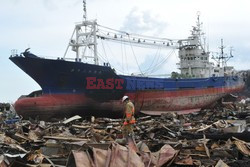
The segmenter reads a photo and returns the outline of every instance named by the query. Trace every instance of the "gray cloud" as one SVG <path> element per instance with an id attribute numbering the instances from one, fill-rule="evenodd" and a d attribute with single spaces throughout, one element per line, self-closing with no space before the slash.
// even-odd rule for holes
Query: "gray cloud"
<path id="1" fill-rule="evenodd" d="M 168 24 L 165 22 L 161 20 L 160 20 L 158 16 L 153 14 L 151 11 L 141 11 L 136 7 L 134 7 L 126 17 L 122 27 L 121 26 L 121 30 L 126 31 L 132 33 L 138 33 L 143 34 L 154 35 L 162 33 L 167 26 Z"/>

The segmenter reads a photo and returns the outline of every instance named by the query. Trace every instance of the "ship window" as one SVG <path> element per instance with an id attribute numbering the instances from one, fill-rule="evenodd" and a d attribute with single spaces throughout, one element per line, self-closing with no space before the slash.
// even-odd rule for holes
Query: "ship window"
<path id="1" fill-rule="evenodd" d="M 99 71 L 99 75 L 100 74 L 103 72 Z"/>
<path id="2" fill-rule="evenodd" d="M 78 72 L 80 72 L 80 69 L 78 69 Z"/>
<path id="3" fill-rule="evenodd" d="M 89 70 L 89 73 L 91 73 L 91 70 Z"/>
<path id="4" fill-rule="evenodd" d="M 74 72 L 74 69 L 71 69 L 71 72 Z"/>
<path id="5" fill-rule="evenodd" d="M 190 60 L 189 56 L 187 59 Z"/>
<path id="6" fill-rule="evenodd" d="M 97 72 L 98 71 L 94 71 L 95 75 Z"/>
<path id="7" fill-rule="evenodd" d="M 203 57 L 201 57 L 201 60 L 203 60 Z"/>

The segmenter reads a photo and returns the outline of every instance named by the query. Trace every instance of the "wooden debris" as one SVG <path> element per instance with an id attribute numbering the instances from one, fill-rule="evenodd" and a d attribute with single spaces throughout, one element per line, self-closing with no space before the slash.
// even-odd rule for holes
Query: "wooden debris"
<path id="1" fill-rule="evenodd" d="M 72 137 L 68 137 L 54 136 L 43 136 L 44 139 L 51 139 L 58 140 L 73 141 L 89 141 L 89 139 L 80 138 Z"/>
<path id="2" fill-rule="evenodd" d="M 114 166 L 118 166 L 114 160 L 118 160 L 127 165 L 134 166 L 139 164 L 142 166 L 167 166 L 171 165 L 184 166 L 206 166 L 227 167 L 234 163 L 245 164 L 250 164 L 250 133 L 248 129 L 250 121 L 250 112 L 245 111 L 241 112 L 233 110 L 232 103 L 225 102 L 222 104 L 228 107 L 211 110 L 203 110 L 198 113 L 191 113 L 184 116 L 173 113 L 165 114 L 161 116 L 137 116 L 137 121 L 134 130 L 134 138 L 132 138 L 129 147 L 123 138 L 121 133 L 122 119 L 98 118 L 93 117 L 86 119 L 79 116 L 74 116 L 63 121 L 53 122 L 47 122 L 36 120 L 21 120 L 15 124 L 1 125 L 0 136 L 0 147 L 1 152 L 0 164 L 6 165 L 14 164 L 17 166 L 23 166 L 32 164 L 34 166 L 71 166 L 75 163 L 79 164 L 83 161 L 88 165 L 104 164 L 104 162 L 108 162 Z M 124 141 L 123 146 L 117 144 L 116 141 Z M 119 157 L 115 156 L 119 152 Z M 135 143 L 141 143 L 136 146 Z"/>

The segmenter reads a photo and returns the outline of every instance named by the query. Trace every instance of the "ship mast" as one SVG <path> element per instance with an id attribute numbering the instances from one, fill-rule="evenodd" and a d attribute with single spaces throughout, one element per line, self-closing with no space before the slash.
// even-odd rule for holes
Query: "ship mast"
<path id="1" fill-rule="evenodd" d="M 217 62 L 217 66 L 219 67 L 223 67 L 227 66 L 227 61 L 231 58 L 233 57 L 232 52 L 232 48 L 230 48 L 230 56 L 226 56 L 228 55 L 224 53 L 224 49 L 226 48 L 223 44 L 223 39 L 221 39 L 221 46 L 219 47 L 220 51 L 219 56 L 215 57 L 213 55 L 212 59 L 213 59 Z"/>
<path id="2" fill-rule="evenodd" d="M 94 59 L 94 63 L 95 65 L 99 65 L 98 57 L 97 52 L 97 37 L 96 33 L 97 29 L 97 24 L 96 20 L 87 20 L 86 1 L 87 0 L 83 0 L 83 21 L 75 25 L 75 29 L 74 30 L 67 48 L 65 53 L 64 56 L 65 59 L 69 47 L 72 47 L 72 50 L 76 52 L 76 59 L 74 59 L 78 62 L 81 62 L 84 58 L 88 59 L 89 58 Z M 86 50 L 88 49 L 92 51 L 93 51 L 93 56 L 89 55 L 86 55 Z"/>
<path id="3" fill-rule="evenodd" d="M 224 51 L 225 46 L 223 44 L 223 39 L 221 39 L 221 46 L 219 48 L 221 51 L 221 53 L 219 57 L 219 64 L 221 59 L 221 64 L 223 68 L 225 64 L 225 61 L 224 61 L 226 57 L 225 58 Z"/>

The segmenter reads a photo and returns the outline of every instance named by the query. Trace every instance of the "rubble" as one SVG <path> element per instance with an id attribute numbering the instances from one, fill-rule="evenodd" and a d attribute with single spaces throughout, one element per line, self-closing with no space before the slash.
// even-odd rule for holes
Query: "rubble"
<path id="1" fill-rule="evenodd" d="M 134 131 L 134 139 L 137 144 L 134 150 L 132 146 L 118 142 L 122 137 L 121 128 L 123 119 L 97 118 L 93 117 L 89 118 L 84 118 L 77 116 L 55 122 L 47 122 L 36 120 L 23 120 L 14 116 L 18 121 L 6 122 L 2 118 L 0 134 L 0 167 L 11 166 L 73 166 L 106 167 L 145 166 L 150 167 L 157 166 L 214 166 L 218 167 L 237 166 L 248 166 L 250 159 L 250 135 L 249 127 L 250 123 L 250 105 L 245 97 L 244 107 L 242 108 L 242 99 L 229 102 L 225 100 L 216 108 L 203 110 L 197 113 L 192 113 L 185 115 L 179 115 L 175 113 L 167 113 L 160 116 L 147 116 L 143 115 L 137 116 L 137 122 Z M 10 109 L 5 109 L 0 112 L 5 112 Z M 0 117 L 6 119 L 8 117 Z M 11 120 L 9 116 L 7 120 Z"/>

